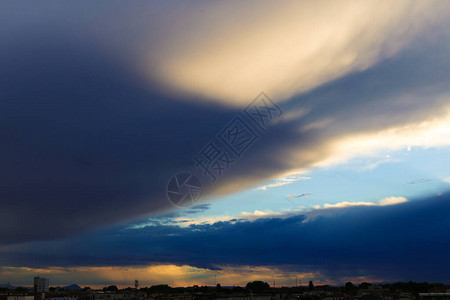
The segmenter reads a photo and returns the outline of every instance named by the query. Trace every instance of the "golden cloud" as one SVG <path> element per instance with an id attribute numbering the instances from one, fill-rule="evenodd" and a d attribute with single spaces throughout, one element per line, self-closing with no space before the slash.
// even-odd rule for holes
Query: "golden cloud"
<path id="1" fill-rule="evenodd" d="M 171 25 L 164 39 L 154 44 L 145 64 L 152 79 L 158 80 L 172 92 L 178 92 L 227 105 L 243 106 L 263 90 L 278 100 L 283 100 L 355 71 L 365 70 L 379 61 L 392 56 L 419 35 L 429 31 L 444 18 L 448 10 L 442 7 L 443 3 L 428 1 L 331 1 L 285 1 L 281 3 L 239 2 L 239 9 L 231 2 L 208 3 L 197 13 L 190 12 L 183 16 L 183 20 Z"/>

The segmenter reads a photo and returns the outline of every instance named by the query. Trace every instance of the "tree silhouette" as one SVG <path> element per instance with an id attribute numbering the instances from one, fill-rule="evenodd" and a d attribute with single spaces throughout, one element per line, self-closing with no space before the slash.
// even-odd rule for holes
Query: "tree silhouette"
<path id="1" fill-rule="evenodd" d="M 259 281 L 252 281 L 254 282 L 250 282 L 246 285 L 246 289 L 252 292 L 253 293 L 263 293 L 269 291 L 270 287 L 270 286 L 267 282 Z"/>
<path id="2" fill-rule="evenodd" d="M 362 282 L 364 283 L 359 284 L 359 288 L 362 289 L 367 289 L 371 286 L 373 285 L 367 282 Z"/>
<path id="3" fill-rule="evenodd" d="M 232 288 L 232 293 L 237 294 L 241 294 L 245 291 L 244 290 L 242 287 L 238 286 Z"/>
<path id="4" fill-rule="evenodd" d="M 353 295 L 356 294 L 357 290 L 357 289 L 353 283 L 349 282 L 348 281 L 345 285 L 345 289 L 346 293 L 349 293 Z"/>
<path id="5" fill-rule="evenodd" d="M 111 285 L 109 286 L 104 288 L 103 290 L 106 291 L 117 292 L 118 290 L 117 286 L 115 285 Z"/>

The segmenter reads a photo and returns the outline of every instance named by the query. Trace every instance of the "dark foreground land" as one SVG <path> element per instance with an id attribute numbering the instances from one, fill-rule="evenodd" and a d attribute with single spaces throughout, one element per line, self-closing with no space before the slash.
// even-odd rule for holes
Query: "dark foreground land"
<path id="1" fill-rule="evenodd" d="M 339 287 L 325 285 L 315 286 L 311 281 L 308 286 L 288 287 L 273 287 L 262 281 L 249 282 L 245 287 L 221 287 L 219 283 L 216 287 L 203 286 L 181 287 L 171 287 L 167 285 L 158 285 L 136 289 L 132 288 L 120 289 L 113 285 L 97 290 L 86 287 L 80 290 L 70 290 L 62 288 L 52 288 L 46 293 L 36 293 L 26 288 L 0 288 L 0 300 L 130 300 L 140 300 L 153 299 L 157 300 L 174 299 L 184 300 L 193 299 L 203 300 L 212 299 L 245 300 L 288 300 L 292 299 L 315 300 L 422 300 L 450 300 L 450 285 L 435 283 L 421 283 L 411 282 L 405 283 L 377 284 L 363 283 L 356 285 L 349 282 Z"/>

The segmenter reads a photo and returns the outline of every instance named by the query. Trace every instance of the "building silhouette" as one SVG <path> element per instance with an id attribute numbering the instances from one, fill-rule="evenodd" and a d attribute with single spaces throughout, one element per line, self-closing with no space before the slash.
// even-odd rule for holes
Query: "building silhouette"
<path id="1" fill-rule="evenodd" d="M 39 293 L 44 293 L 49 291 L 49 279 L 45 278 L 42 278 L 38 276 L 36 277 L 34 277 L 34 292 Z"/>

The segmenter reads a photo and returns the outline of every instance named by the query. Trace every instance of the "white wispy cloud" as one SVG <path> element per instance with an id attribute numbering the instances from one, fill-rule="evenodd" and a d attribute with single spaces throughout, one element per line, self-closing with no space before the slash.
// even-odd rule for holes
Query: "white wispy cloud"
<path id="1" fill-rule="evenodd" d="M 303 193 L 298 195 L 294 195 L 292 194 L 287 196 L 287 198 L 299 198 L 307 196 L 312 195 L 311 193 Z"/>
<path id="2" fill-rule="evenodd" d="M 317 215 L 319 215 L 325 210 L 343 209 L 345 208 L 363 206 L 383 206 L 394 205 L 407 202 L 407 198 L 399 196 L 392 196 L 381 199 L 377 202 L 363 202 L 365 201 L 353 202 L 345 201 L 332 204 L 327 203 L 323 205 L 316 205 L 309 209 L 301 208 L 287 209 L 279 212 L 270 210 L 256 210 L 248 212 L 244 211 L 238 214 L 217 216 L 202 216 L 190 219 L 182 216 L 174 218 L 173 220 L 178 226 L 185 227 L 192 225 L 211 224 L 218 222 L 229 222 L 252 221 L 263 218 L 287 218 L 301 214 L 304 214 L 309 219 L 313 218 Z M 143 226 L 138 226 L 137 229 Z M 151 225 L 150 223 L 146 225 Z"/>
<path id="3" fill-rule="evenodd" d="M 350 163 L 352 159 L 365 157 L 374 158 L 379 157 L 381 161 L 386 161 L 385 154 L 386 150 L 392 152 L 404 149 L 408 149 L 412 146 L 426 148 L 450 146 L 450 106 L 447 105 L 440 108 L 441 115 L 437 116 L 432 119 L 424 120 L 420 122 L 394 126 L 377 131 L 379 132 L 357 133 L 350 134 L 328 141 L 328 148 L 334 153 L 316 164 L 316 166 L 323 167 Z M 450 95 L 443 95 L 441 98 L 448 100 Z M 392 158 L 388 158 L 388 162 Z"/>
<path id="4" fill-rule="evenodd" d="M 340 208 L 358 206 L 375 206 L 378 204 L 371 202 L 352 202 L 342 201 L 344 202 L 340 202 L 333 204 L 329 204 L 327 203 L 322 206 L 316 206 L 317 209 L 324 208 L 324 209 L 331 208 Z"/>
<path id="5" fill-rule="evenodd" d="M 409 201 L 404 197 L 399 197 L 391 196 L 393 197 L 388 197 L 380 200 L 378 203 L 381 206 L 393 205 L 403 203 Z"/>
<path id="6" fill-rule="evenodd" d="M 186 227 L 190 225 L 211 224 L 218 222 L 233 222 L 248 221 L 252 221 L 263 218 L 286 218 L 292 216 L 297 215 L 302 212 L 305 212 L 305 209 L 301 208 L 297 209 L 291 209 L 280 212 L 275 212 L 271 210 L 264 210 L 266 211 L 259 210 L 249 211 L 251 212 L 244 211 L 240 213 L 232 215 L 212 216 L 203 216 L 190 219 L 184 217 L 180 217 L 173 219 L 179 226 Z"/>
<path id="7" fill-rule="evenodd" d="M 302 180 L 307 180 L 311 179 L 310 177 L 300 176 L 286 176 L 288 177 L 284 177 L 276 179 L 275 180 L 273 183 L 261 186 L 255 189 L 256 190 L 266 190 L 270 188 L 282 186 L 293 183 L 294 182 Z"/>
<path id="8" fill-rule="evenodd" d="M 322 206 L 315 206 L 316 209 L 340 208 L 359 206 L 385 206 L 398 204 L 403 203 L 408 201 L 407 198 L 399 196 L 390 196 L 392 197 L 387 197 L 382 199 L 377 202 L 350 202 L 346 201 L 340 202 L 333 204 L 329 204 L 327 203 Z"/>

